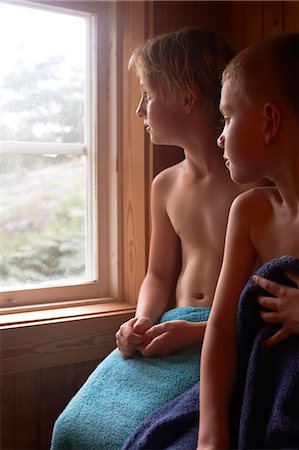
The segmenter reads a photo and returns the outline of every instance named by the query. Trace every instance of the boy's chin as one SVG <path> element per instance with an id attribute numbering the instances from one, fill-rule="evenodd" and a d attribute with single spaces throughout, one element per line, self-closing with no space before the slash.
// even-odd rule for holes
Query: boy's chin
<path id="1" fill-rule="evenodd" d="M 156 138 L 154 136 L 150 135 L 150 139 L 152 143 L 152 144 L 156 145 L 165 146 L 178 146 L 178 145 L 172 142 L 171 139 L 168 140 Z"/>
<path id="2" fill-rule="evenodd" d="M 254 178 L 244 174 L 237 173 L 231 170 L 229 170 L 231 179 L 234 183 L 242 185 L 254 183 L 258 180 Z"/>

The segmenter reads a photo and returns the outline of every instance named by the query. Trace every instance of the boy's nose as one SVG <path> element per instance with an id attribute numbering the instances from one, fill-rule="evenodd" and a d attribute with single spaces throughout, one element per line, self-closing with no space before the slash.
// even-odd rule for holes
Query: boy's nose
<path id="1" fill-rule="evenodd" d="M 141 100 L 138 105 L 136 111 L 136 115 L 141 118 L 145 116 L 145 111 L 144 104 L 143 100 Z"/>
<path id="2" fill-rule="evenodd" d="M 220 148 L 224 148 L 224 137 L 222 133 L 218 138 L 217 140 L 217 144 Z"/>
<path id="3" fill-rule="evenodd" d="M 139 105 L 138 106 L 136 110 L 136 114 L 138 117 L 142 117 L 141 109 Z"/>

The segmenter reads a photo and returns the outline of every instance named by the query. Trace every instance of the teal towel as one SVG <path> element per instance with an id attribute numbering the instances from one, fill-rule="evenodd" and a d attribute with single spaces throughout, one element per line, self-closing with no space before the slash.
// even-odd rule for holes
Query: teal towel
<path id="1" fill-rule="evenodd" d="M 188 348 L 171 355 L 158 358 L 145 358 L 139 354 L 133 359 L 124 360 L 116 348 L 95 370 L 58 418 L 55 424 L 53 432 L 51 450 L 65 450 L 69 449 L 86 450 L 119 450 L 130 434 L 145 417 L 157 408 L 173 399 L 194 385 L 199 379 L 200 346 L 196 345 Z M 187 320 L 193 322 L 199 322 L 207 320 L 210 312 L 209 308 L 182 307 L 170 310 L 162 316 L 160 322 L 175 320 Z"/>

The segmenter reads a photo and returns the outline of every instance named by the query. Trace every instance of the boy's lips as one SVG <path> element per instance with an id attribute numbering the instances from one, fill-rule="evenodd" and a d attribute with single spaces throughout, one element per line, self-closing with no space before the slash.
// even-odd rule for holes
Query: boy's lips
<path id="1" fill-rule="evenodd" d="M 229 159 L 225 156 L 223 156 L 225 164 L 225 166 L 228 166 L 229 164 Z"/>

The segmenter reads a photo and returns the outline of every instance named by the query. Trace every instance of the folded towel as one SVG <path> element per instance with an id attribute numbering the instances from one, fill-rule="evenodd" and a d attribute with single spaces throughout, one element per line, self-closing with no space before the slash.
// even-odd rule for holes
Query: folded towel
<path id="1" fill-rule="evenodd" d="M 56 421 L 53 432 L 51 450 L 77 449 L 84 450 L 113 450 L 120 449 L 127 437 L 147 415 L 160 406 L 168 402 L 195 384 L 199 378 L 199 362 L 200 346 L 196 345 L 180 351 L 172 355 L 158 358 L 145 358 L 140 355 L 128 360 L 124 360 L 116 348 L 95 370 Z M 187 320 L 193 322 L 198 322 L 207 320 L 211 309 L 207 308 L 184 307 L 171 310 L 162 316 L 160 322 L 175 320 Z"/>
<path id="2" fill-rule="evenodd" d="M 248 449 L 299 449 L 299 336 L 292 336 L 271 349 L 263 348 L 263 340 L 275 332 L 278 326 L 266 323 L 259 317 L 259 305 L 255 297 L 266 293 L 250 279 L 241 294 L 238 311 L 238 380 L 231 413 L 232 423 L 232 436 L 233 448 Z M 151 449 L 192 450 L 197 446 L 199 406 L 199 383 L 196 383 L 193 387 L 172 401 L 153 412 L 134 430 L 125 443 L 122 450 L 147 450 Z M 287 256 L 265 263 L 256 273 L 262 276 L 286 285 L 295 285 L 285 276 L 284 271 L 299 273 L 299 259 Z"/>

